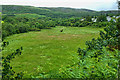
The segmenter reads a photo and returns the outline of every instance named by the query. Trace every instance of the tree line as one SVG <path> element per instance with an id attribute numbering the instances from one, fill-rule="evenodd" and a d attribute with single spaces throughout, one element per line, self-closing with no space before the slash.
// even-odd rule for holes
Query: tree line
<path id="1" fill-rule="evenodd" d="M 6 15 L 2 17 L 2 39 L 3 39 L 7 36 L 14 34 L 24 33 L 30 31 L 41 31 L 39 30 L 47 28 L 48 29 L 52 27 L 55 27 L 55 25 L 53 21 L 51 20 L 43 19 L 45 20 L 41 19 L 37 19 L 36 17 L 36 19 L 32 18 L 20 17 L 10 16 Z"/>
<path id="2" fill-rule="evenodd" d="M 65 26 L 78 27 L 93 26 L 99 27 L 104 26 L 106 26 L 108 23 L 106 19 L 106 16 L 105 15 L 97 16 L 92 16 L 80 17 L 74 18 L 76 17 L 70 18 L 53 18 L 49 17 L 33 18 L 26 17 L 24 16 L 18 17 L 14 15 L 3 15 L 2 18 L 2 39 L 3 39 L 7 36 L 14 34 L 24 33 L 30 31 L 40 31 L 42 29 L 50 29 L 51 27 L 60 26 Z M 92 21 L 92 18 L 97 18 L 97 21 L 95 22 Z M 83 21 L 81 20 L 82 18 L 83 20 Z"/>

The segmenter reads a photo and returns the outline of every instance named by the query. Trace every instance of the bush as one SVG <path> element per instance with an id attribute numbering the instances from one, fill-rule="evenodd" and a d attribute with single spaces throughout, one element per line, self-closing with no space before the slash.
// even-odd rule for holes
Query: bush
<path id="1" fill-rule="evenodd" d="M 23 75 L 22 71 L 21 73 L 16 73 L 12 68 L 10 64 L 10 59 L 11 61 L 14 57 L 15 58 L 16 55 L 21 55 L 22 51 L 22 47 L 21 49 L 17 49 L 16 51 L 11 54 L 7 55 L 6 57 L 2 57 L 2 80 L 12 80 L 16 79 L 17 80 L 21 80 L 23 76 Z M 4 46 L 3 45 L 3 47 L 4 47 Z"/>
<path id="2" fill-rule="evenodd" d="M 100 15 L 99 17 L 98 15 L 97 22 L 102 22 L 107 21 L 107 19 L 105 15 Z"/>
<path id="3" fill-rule="evenodd" d="M 37 28 L 30 28 L 29 31 L 41 31 L 41 29 Z"/>
<path id="4" fill-rule="evenodd" d="M 107 22 L 97 22 L 90 25 L 92 26 L 101 27 L 105 27 L 111 23 Z"/>
<path id="5" fill-rule="evenodd" d="M 80 26 L 78 27 L 84 27 L 90 25 L 90 22 L 86 21 L 84 21 L 78 25 Z"/>

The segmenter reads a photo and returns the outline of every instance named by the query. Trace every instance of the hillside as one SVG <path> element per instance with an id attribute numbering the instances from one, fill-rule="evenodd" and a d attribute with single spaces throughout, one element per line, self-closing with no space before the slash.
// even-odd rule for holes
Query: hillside
<path id="1" fill-rule="evenodd" d="M 28 13 L 32 13 L 42 15 L 44 15 L 48 17 L 53 17 L 57 18 L 55 17 L 59 18 L 58 17 L 62 18 L 73 17 L 78 17 L 90 15 L 93 16 L 98 15 L 98 12 L 91 10 L 85 9 L 81 9 L 67 8 L 62 7 L 54 8 L 40 7 L 26 6 L 11 5 L 2 5 L 2 10 L 3 14 L 10 14 L 8 15 L 15 14 L 19 14 Z"/>
<path id="2" fill-rule="evenodd" d="M 118 10 L 110 10 L 106 11 L 101 11 L 99 12 L 103 14 L 116 15 L 120 15 L 118 12 Z"/>

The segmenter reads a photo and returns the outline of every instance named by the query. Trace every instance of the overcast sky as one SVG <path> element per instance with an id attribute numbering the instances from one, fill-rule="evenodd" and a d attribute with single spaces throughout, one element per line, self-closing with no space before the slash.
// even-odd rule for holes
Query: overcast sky
<path id="1" fill-rule="evenodd" d="M 0 0 L 1 4 L 0 2 L 0 5 L 27 5 L 39 7 L 64 7 L 79 8 L 83 8 L 95 10 L 99 11 L 102 10 L 115 10 L 116 9 L 117 11 L 117 0 Z"/>

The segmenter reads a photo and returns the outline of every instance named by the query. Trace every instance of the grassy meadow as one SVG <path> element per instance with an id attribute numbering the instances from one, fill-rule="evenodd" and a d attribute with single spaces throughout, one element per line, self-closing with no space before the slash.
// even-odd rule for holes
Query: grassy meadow
<path id="1" fill-rule="evenodd" d="M 57 26 L 57 27 L 50 29 L 43 29 L 40 31 L 35 31 L 26 33 L 16 34 L 6 37 L 5 41 L 9 41 L 9 45 L 5 47 L 5 48 L 2 53 L 4 55 L 2 56 L 7 56 L 7 55 L 12 53 L 13 52 L 18 48 L 23 47 L 22 55 L 21 56 L 17 56 L 11 61 L 11 65 L 16 72 L 25 72 L 24 78 L 25 77 L 29 78 L 31 74 L 35 74 L 43 72 L 48 72 L 52 70 L 58 70 L 60 67 L 65 66 L 71 65 L 77 63 L 78 60 L 76 56 L 78 55 L 77 51 L 79 47 L 84 48 L 85 48 L 85 42 L 92 39 L 93 38 L 97 38 L 99 35 L 99 31 L 104 29 L 102 28 L 82 27 L 71 27 Z M 63 29 L 63 32 L 60 32 L 61 29 Z"/>

